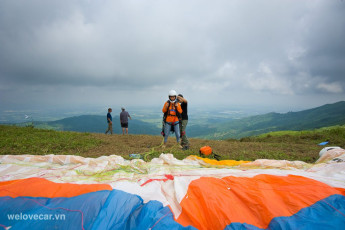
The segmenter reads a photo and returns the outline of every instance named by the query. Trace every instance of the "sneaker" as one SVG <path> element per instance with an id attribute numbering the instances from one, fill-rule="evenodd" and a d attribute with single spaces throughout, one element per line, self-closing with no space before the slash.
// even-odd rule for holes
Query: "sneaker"
<path id="1" fill-rule="evenodd" d="M 162 148 L 165 149 L 166 147 L 165 143 L 164 145 L 163 143 Z"/>
<path id="2" fill-rule="evenodd" d="M 180 149 L 184 149 L 183 148 L 179 143 L 178 146 Z"/>

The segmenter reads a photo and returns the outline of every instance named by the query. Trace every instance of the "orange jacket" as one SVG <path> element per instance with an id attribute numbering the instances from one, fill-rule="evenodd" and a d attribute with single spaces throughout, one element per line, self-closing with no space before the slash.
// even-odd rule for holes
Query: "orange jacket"
<path id="1" fill-rule="evenodd" d="M 179 120 L 176 114 L 176 109 L 177 111 L 177 112 L 182 113 L 182 109 L 180 104 L 178 103 L 177 102 L 175 107 L 175 103 L 170 103 L 170 105 L 168 109 L 168 102 L 165 102 L 165 103 L 162 110 L 163 113 L 166 113 L 168 110 L 169 109 L 169 112 L 166 119 L 166 122 L 171 122 L 173 123 L 179 121 Z"/>

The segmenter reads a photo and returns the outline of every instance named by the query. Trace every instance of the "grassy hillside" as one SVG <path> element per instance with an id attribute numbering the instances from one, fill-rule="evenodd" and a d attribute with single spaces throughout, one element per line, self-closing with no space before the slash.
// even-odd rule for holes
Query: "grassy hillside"
<path id="1" fill-rule="evenodd" d="M 69 154 L 80 155 L 90 149 L 101 145 L 102 141 L 94 138 L 90 133 L 61 132 L 50 130 L 38 129 L 30 127 L 26 127 L 6 126 L 0 125 L 0 154 L 11 154 L 15 155 L 22 154 L 33 154 L 37 155 L 52 154 Z"/>
<path id="2" fill-rule="evenodd" d="M 130 154 L 134 153 L 138 153 L 146 157 L 147 160 L 157 157 L 162 153 L 173 153 L 176 158 L 182 159 L 190 155 L 198 154 L 199 148 L 205 145 L 211 146 L 216 154 L 222 155 L 222 159 L 248 160 L 263 159 L 301 160 L 307 162 L 315 162 L 318 158 L 318 153 L 323 147 L 317 144 L 329 139 L 331 145 L 336 145 L 345 148 L 345 126 L 337 126 L 310 131 L 296 132 L 276 132 L 254 137 L 243 138 L 239 140 L 232 139 L 219 141 L 190 138 L 191 150 L 183 151 L 178 148 L 173 137 L 169 138 L 168 145 L 166 149 L 161 148 L 162 137 L 158 136 L 142 135 L 109 135 L 93 133 L 87 133 L 67 132 L 38 129 L 30 127 L 20 127 L 0 125 L 0 154 L 35 154 L 39 155 L 50 154 L 69 154 L 78 155 L 86 157 L 98 157 L 104 155 L 109 155 L 116 154 L 128 159 Z"/>
<path id="3" fill-rule="evenodd" d="M 235 120 L 220 124 L 209 124 L 204 128 L 199 137 L 214 139 L 243 138 L 241 137 L 252 136 L 274 131 L 287 130 L 307 130 L 330 126 L 337 125 L 341 125 L 345 124 L 345 101 L 325 105 L 323 106 L 298 112 L 291 112 L 283 114 L 275 113 L 271 113 Z M 208 128 L 214 131 L 207 133 Z"/>

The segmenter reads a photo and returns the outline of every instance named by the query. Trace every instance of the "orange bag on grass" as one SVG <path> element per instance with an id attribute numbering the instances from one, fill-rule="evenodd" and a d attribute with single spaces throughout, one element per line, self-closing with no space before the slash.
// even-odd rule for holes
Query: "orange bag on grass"
<path id="1" fill-rule="evenodd" d="M 200 155 L 202 155 L 202 154 L 207 156 L 212 154 L 213 152 L 211 147 L 209 146 L 204 146 L 202 147 L 201 147 L 199 151 Z"/>
<path id="2" fill-rule="evenodd" d="M 212 155 L 212 157 L 218 161 L 221 159 L 221 156 L 214 153 L 213 152 L 212 148 L 209 146 L 204 146 L 200 148 L 199 153 L 201 157 L 205 156 L 209 156 Z"/>

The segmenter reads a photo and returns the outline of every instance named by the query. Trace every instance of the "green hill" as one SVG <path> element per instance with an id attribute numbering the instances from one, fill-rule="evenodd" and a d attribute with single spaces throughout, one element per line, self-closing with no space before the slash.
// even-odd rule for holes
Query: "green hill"
<path id="1" fill-rule="evenodd" d="M 341 125 L 345 124 L 345 101 L 341 101 L 333 104 L 328 104 L 315 108 L 298 112 L 291 112 L 283 114 L 277 113 L 270 113 L 231 121 L 219 124 L 209 124 L 204 127 L 198 127 L 201 131 L 199 137 L 213 139 L 220 139 L 239 138 L 256 135 L 274 131 L 293 130 L 307 130 L 336 125 Z M 212 132 L 207 132 L 207 130 L 212 130 Z"/>
<path id="2" fill-rule="evenodd" d="M 107 122 L 105 116 L 95 115 L 83 115 L 79 116 L 71 117 L 55 121 L 45 122 L 34 122 L 34 126 L 38 128 L 49 129 L 60 131 L 70 131 L 83 132 L 100 133 L 104 133 L 107 128 Z M 149 123 L 134 119 L 129 121 L 129 132 L 132 134 L 140 134 L 159 135 L 161 130 Z M 119 116 L 113 116 L 113 129 L 114 133 L 122 133 L 119 120 Z"/>

